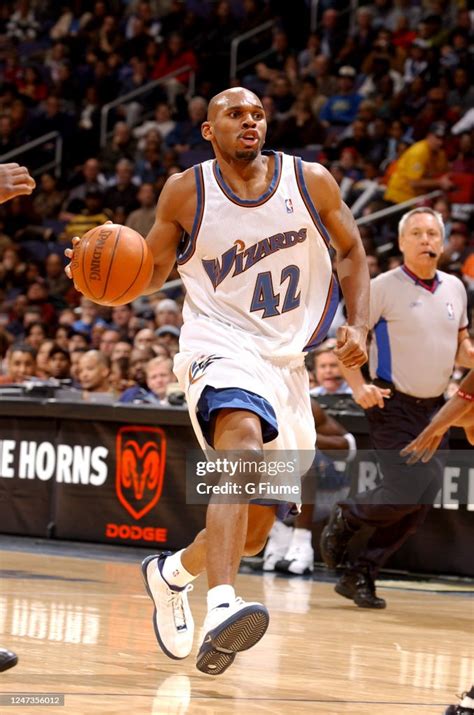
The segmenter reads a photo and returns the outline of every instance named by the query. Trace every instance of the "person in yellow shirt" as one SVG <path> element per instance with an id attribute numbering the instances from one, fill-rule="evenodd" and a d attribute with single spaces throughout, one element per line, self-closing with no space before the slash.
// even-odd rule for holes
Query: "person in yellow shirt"
<path id="1" fill-rule="evenodd" d="M 79 214 L 64 214 L 63 217 L 69 219 L 64 230 L 64 242 L 70 242 L 74 236 L 82 236 L 88 231 L 96 227 L 101 225 L 112 218 L 112 212 L 108 209 L 103 209 L 103 195 L 98 191 L 90 191 L 86 194 L 85 201 L 85 207 Z"/>
<path id="2" fill-rule="evenodd" d="M 384 196 L 385 200 L 394 203 L 400 203 L 435 189 L 440 189 L 448 192 L 454 185 L 447 172 L 448 166 L 446 155 L 443 148 L 444 140 L 447 134 L 447 125 L 443 122 L 435 122 L 431 126 L 425 139 L 417 142 L 403 152 L 398 160 L 391 176 Z"/>

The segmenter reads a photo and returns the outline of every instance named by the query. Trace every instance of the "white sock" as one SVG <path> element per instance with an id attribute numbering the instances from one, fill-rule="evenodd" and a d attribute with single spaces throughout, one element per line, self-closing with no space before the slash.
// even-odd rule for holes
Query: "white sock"
<path id="1" fill-rule="evenodd" d="M 223 584 L 212 588 L 208 591 L 207 598 L 208 611 L 211 611 L 212 609 L 225 604 L 228 605 L 232 604 L 236 598 L 234 587 L 227 584 Z"/>
<path id="2" fill-rule="evenodd" d="M 461 702 L 461 706 L 467 708 L 474 709 L 474 699 L 471 698 L 467 696 L 463 698 L 463 700 Z"/>
<path id="3" fill-rule="evenodd" d="M 283 539 L 288 538 L 289 533 L 292 528 L 286 525 L 281 521 L 276 519 L 274 523 L 270 532 L 270 536 L 273 536 L 279 539 Z"/>
<path id="4" fill-rule="evenodd" d="M 308 544 L 310 547 L 312 544 L 312 533 L 309 529 L 303 528 L 295 528 L 293 532 L 292 540 L 292 544 Z"/>
<path id="5" fill-rule="evenodd" d="M 162 570 L 162 575 L 168 584 L 182 588 L 194 580 L 197 576 L 190 573 L 186 570 L 182 564 L 181 559 L 184 549 L 183 549 L 175 553 L 165 559 Z"/>

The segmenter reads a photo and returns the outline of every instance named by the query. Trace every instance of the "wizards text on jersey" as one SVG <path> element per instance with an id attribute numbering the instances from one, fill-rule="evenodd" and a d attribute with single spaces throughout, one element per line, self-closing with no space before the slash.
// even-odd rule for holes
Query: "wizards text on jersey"
<path id="1" fill-rule="evenodd" d="M 232 247 L 222 254 L 221 259 L 201 260 L 215 290 L 220 283 L 232 272 L 232 277 L 241 274 L 268 256 L 280 250 L 291 247 L 306 240 L 307 236 L 307 228 L 302 228 L 297 231 L 288 231 L 265 238 L 246 248 L 242 241 L 237 240 Z"/>

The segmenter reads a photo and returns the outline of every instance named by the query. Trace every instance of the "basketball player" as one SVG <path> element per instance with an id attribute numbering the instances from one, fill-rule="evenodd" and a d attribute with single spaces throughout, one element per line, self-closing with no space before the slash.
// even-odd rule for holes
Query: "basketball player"
<path id="1" fill-rule="evenodd" d="M 0 204 L 18 196 L 31 194 L 36 185 L 34 180 L 30 175 L 27 169 L 15 163 L 10 163 L 6 164 L 0 164 Z M 0 648 L 0 672 L 4 671 L 16 665 L 19 659 L 16 654 L 4 648 Z"/>
<path id="2" fill-rule="evenodd" d="M 352 215 L 342 200 L 336 183 L 324 167 L 274 152 L 262 153 L 267 126 L 263 105 L 254 93 L 235 87 L 216 95 L 209 103 L 207 120 L 202 124 L 202 136 L 211 143 L 216 157 L 169 178 L 160 196 L 154 224 L 146 240 L 154 256 L 155 269 L 147 293 L 159 291 L 177 261 L 186 292 L 179 352 L 173 366 L 188 403 L 191 420 L 201 446 L 209 456 L 211 450 L 245 450 L 260 459 L 264 449 L 299 449 L 314 453 L 315 433 L 303 354 L 323 340 L 338 303 L 337 288 L 331 269 L 330 244 L 335 249 L 338 275 L 347 306 L 348 323 L 339 329 L 337 355 L 348 368 L 356 368 L 366 361 L 369 279 L 363 247 Z M 182 660 L 192 651 L 194 625 L 187 598 L 193 580 L 206 569 L 209 589 L 203 639 L 197 656 L 197 669 L 218 676 L 234 661 L 236 653 L 252 647 L 264 634 L 270 617 L 262 603 L 247 603 L 235 595 L 234 584 L 242 554 L 256 554 L 263 548 L 279 505 L 209 503 L 205 528 L 187 548 L 173 555 L 149 556 L 142 565 L 147 590 L 154 602 L 154 630 L 160 646 L 169 657 Z"/>
<path id="3" fill-rule="evenodd" d="M 457 392 L 442 408 L 433 418 L 428 426 L 421 432 L 419 436 L 407 445 L 401 452 L 402 456 L 411 455 L 408 461 L 412 463 L 421 460 L 425 462 L 429 461 L 435 453 L 446 431 L 452 426 L 460 426 L 464 428 L 469 442 L 474 445 L 474 369 L 464 378 Z M 474 715 L 474 684 L 470 690 L 463 695 L 463 699 L 459 705 L 450 705 L 446 711 L 445 715 Z"/>

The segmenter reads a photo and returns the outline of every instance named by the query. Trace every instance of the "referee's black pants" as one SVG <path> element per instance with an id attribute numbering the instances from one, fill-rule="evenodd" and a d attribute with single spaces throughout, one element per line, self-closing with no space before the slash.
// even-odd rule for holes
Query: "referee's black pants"
<path id="1" fill-rule="evenodd" d="M 394 391 L 392 397 L 385 401 L 385 408 L 374 407 L 366 411 L 372 445 L 376 452 L 382 482 L 375 489 L 355 495 L 339 502 L 348 525 L 356 531 L 365 525 L 376 528 L 366 544 L 350 567 L 356 570 L 367 566 L 374 579 L 379 570 L 388 559 L 423 522 L 442 485 L 444 463 L 443 452 L 438 452 L 428 464 L 406 465 L 406 460 L 398 453 L 427 426 L 433 416 L 441 407 L 444 401 L 442 397 L 427 399 L 417 398 Z M 447 439 L 439 446 L 444 450 L 447 446 Z"/>

